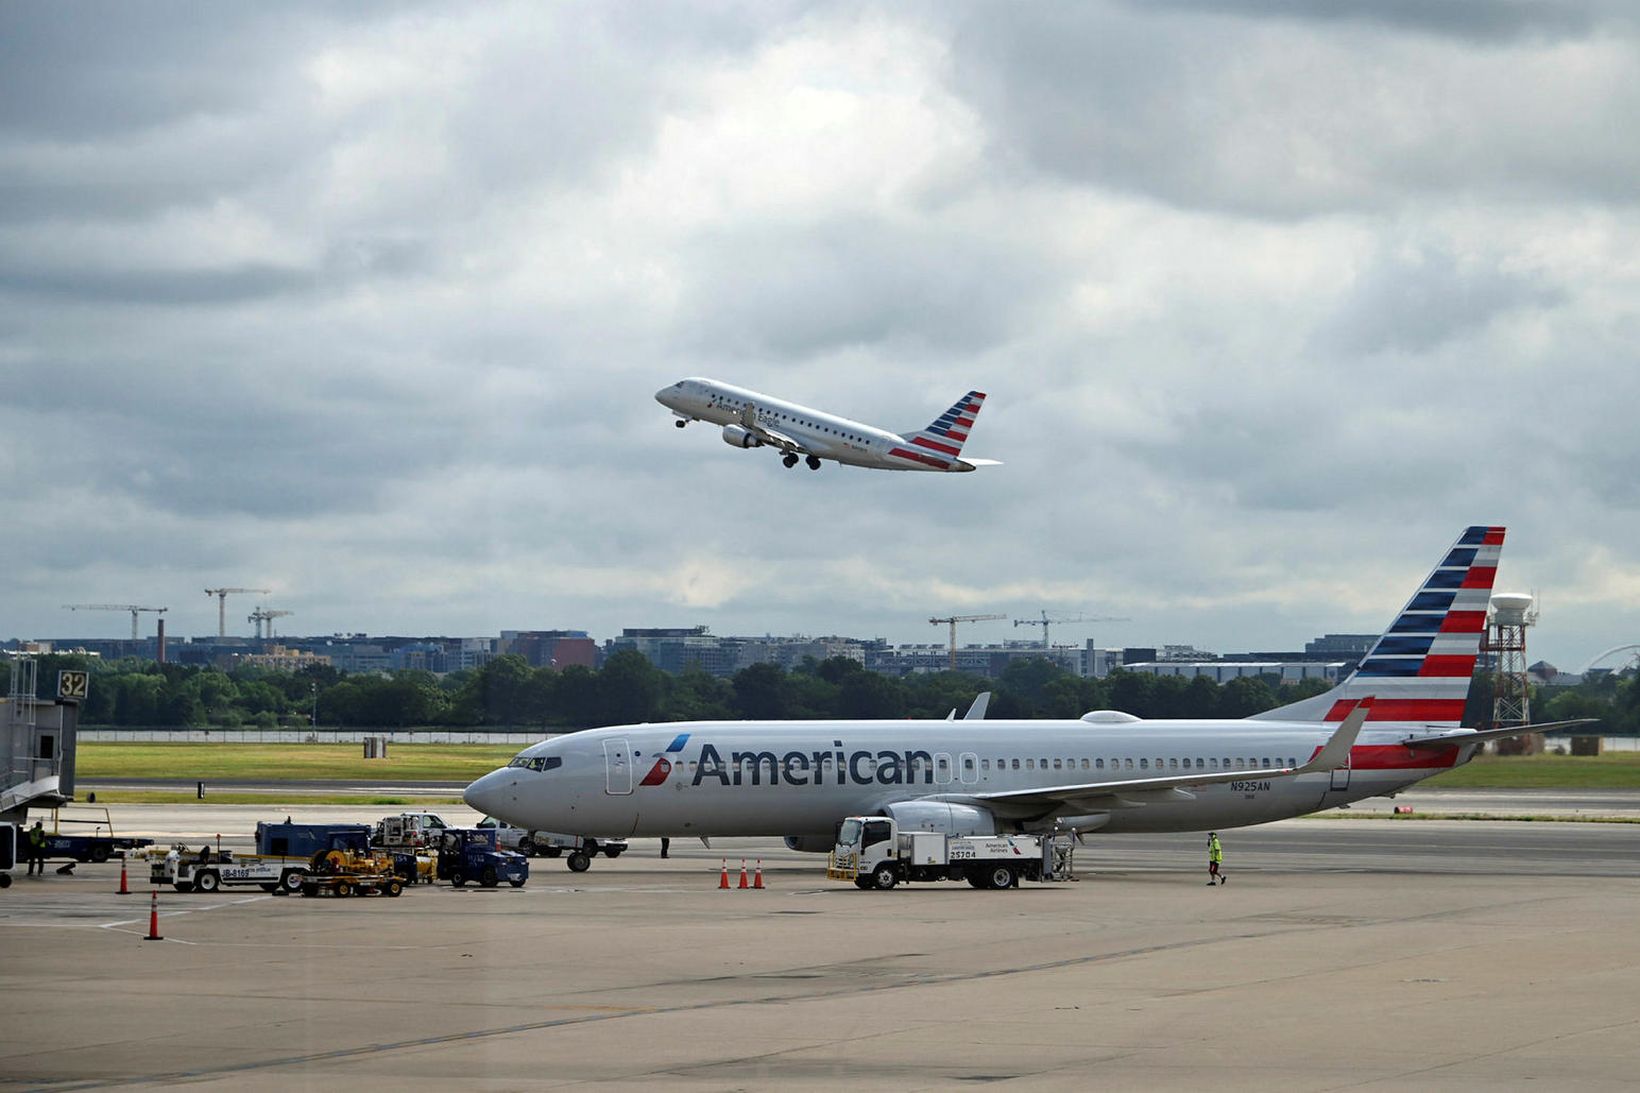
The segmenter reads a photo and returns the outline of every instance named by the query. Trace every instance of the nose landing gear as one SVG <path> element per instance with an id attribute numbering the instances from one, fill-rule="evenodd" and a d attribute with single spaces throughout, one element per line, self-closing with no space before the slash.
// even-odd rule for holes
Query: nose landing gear
<path id="1" fill-rule="evenodd" d="M 685 419 L 677 418 L 674 423 L 677 428 L 684 428 L 688 422 Z"/>

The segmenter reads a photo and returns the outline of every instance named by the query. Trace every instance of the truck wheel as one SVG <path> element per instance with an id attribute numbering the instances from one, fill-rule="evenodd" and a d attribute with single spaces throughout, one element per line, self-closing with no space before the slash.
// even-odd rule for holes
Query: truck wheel
<path id="1" fill-rule="evenodd" d="M 499 882 L 499 878 L 495 869 L 493 866 L 485 866 L 480 877 L 480 882 L 483 887 L 489 888 L 493 888 L 497 886 Z"/>
<path id="2" fill-rule="evenodd" d="M 875 886 L 872 877 L 868 875 L 866 876 L 857 876 L 853 882 L 856 887 L 862 890 L 872 890 Z"/>
<path id="3" fill-rule="evenodd" d="M 987 879 L 985 875 L 977 870 L 970 869 L 965 875 L 965 879 L 970 886 L 976 889 L 983 889 L 987 887 Z"/>
<path id="4" fill-rule="evenodd" d="M 516 888 L 522 888 L 526 882 L 524 879 L 514 879 L 509 881 L 510 885 Z"/>
<path id="5" fill-rule="evenodd" d="M 1004 865 L 992 868 L 987 874 L 988 886 L 995 889 L 1008 889 L 1014 887 L 1017 882 L 1015 874 L 1011 867 Z"/>
<path id="6" fill-rule="evenodd" d="M 282 873 L 279 885 L 282 892 L 290 894 L 302 891 L 304 884 L 304 874 L 296 870 L 288 870 Z"/>
<path id="7" fill-rule="evenodd" d="M 349 881 L 342 880 L 337 882 L 333 889 L 334 895 L 338 898 L 345 898 L 351 896 L 353 892 L 353 888 Z"/>
<path id="8" fill-rule="evenodd" d="M 109 846 L 105 844 L 96 844 L 91 847 L 89 855 L 89 860 L 94 863 L 103 863 L 109 860 L 111 851 Z"/>
<path id="9" fill-rule="evenodd" d="M 403 890 L 403 883 L 397 879 L 387 881 L 383 888 L 383 890 L 386 896 L 395 898 L 401 895 Z"/>
<path id="10" fill-rule="evenodd" d="M 590 866 L 590 858 L 587 853 L 578 850 L 569 854 L 567 858 L 567 864 L 570 871 L 578 873 L 587 871 Z"/>
<path id="11" fill-rule="evenodd" d="M 604 847 L 604 852 L 607 857 L 611 859 L 617 858 L 623 853 L 626 848 L 618 846 Z"/>
<path id="12" fill-rule="evenodd" d="M 10 887 L 12 883 L 12 879 L 10 874 L 5 872 L 0 872 L 0 891 Z"/>
<path id="13" fill-rule="evenodd" d="M 562 848 L 555 846 L 548 846 L 540 850 L 541 855 L 550 858 L 557 858 L 561 856 Z"/>
<path id="14" fill-rule="evenodd" d="M 194 887 L 193 883 L 189 882 L 179 882 L 174 884 L 175 889 L 180 893 L 188 893 L 193 891 Z"/>
<path id="15" fill-rule="evenodd" d="M 220 877 L 213 871 L 205 870 L 197 873 L 195 879 L 195 886 L 201 893 L 215 893 L 220 887 Z"/>
<path id="16" fill-rule="evenodd" d="M 466 876 L 459 870 L 454 870 L 449 875 L 449 880 L 454 887 L 463 887 L 466 882 Z"/>
<path id="17" fill-rule="evenodd" d="M 532 857 L 536 855 L 537 849 L 533 839 L 525 835 L 519 842 L 518 847 L 519 852 Z"/>
<path id="18" fill-rule="evenodd" d="M 310 898 L 316 896 L 318 890 L 316 885 L 307 883 L 301 884 L 301 896 Z"/>
<path id="19" fill-rule="evenodd" d="M 894 888 L 898 882 L 898 876 L 893 866 L 887 863 L 878 866 L 871 875 L 871 881 L 874 888 L 878 890 L 885 891 Z"/>
<path id="20" fill-rule="evenodd" d="M 279 892 L 279 886 L 277 882 L 263 882 L 258 885 L 263 891 L 271 894 L 275 894 Z"/>

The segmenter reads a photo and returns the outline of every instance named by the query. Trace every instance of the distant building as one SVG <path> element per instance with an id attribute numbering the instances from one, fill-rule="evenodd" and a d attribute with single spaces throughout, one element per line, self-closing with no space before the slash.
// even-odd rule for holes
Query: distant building
<path id="1" fill-rule="evenodd" d="M 1326 634 L 1305 644 L 1304 653 L 1308 656 L 1313 656 L 1325 659 L 1345 659 L 1353 657 L 1358 660 L 1366 655 L 1377 641 L 1380 635 L 1376 634 Z"/>
<path id="2" fill-rule="evenodd" d="M 597 644 L 585 631 L 571 630 L 517 631 L 503 630 L 496 646 L 502 654 L 520 655 L 533 667 L 549 667 L 562 668 L 574 665 L 591 669 L 598 667 L 600 651 Z"/>
<path id="3" fill-rule="evenodd" d="M 281 645 L 274 645 L 259 652 L 225 654 L 219 665 L 226 669 L 242 666 L 249 666 L 276 671 L 293 673 L 309 667 L 330 665 L 330 658 L 304 650 L 291 649 Z"/>
<path id="4" fill-rule="evenodd" d="M 1317 661 L 1273 662 L 1215 660 L 1202 662 L 1172 661 L 1158 661 L 1122 664 L 1122 671 L 1189 678 L 1207 677 L 1222 685 L 1235 678 L 1269 676 L 1284 684 L 1314 679 L 1335 683 L 1356 665 L 1354 661 L 1321 662 Z"/>

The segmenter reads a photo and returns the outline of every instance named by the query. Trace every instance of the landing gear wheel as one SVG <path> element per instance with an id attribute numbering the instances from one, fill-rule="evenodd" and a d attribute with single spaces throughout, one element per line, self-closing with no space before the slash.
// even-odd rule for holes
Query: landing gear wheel
<path id="1" fill-rule="evenodd" d="M 799 457 L 793 453 L 789 453 L 783 457 L 782 463 L 788 468 L 795 467 Z"/>
<path id="2" fill-rule="evenodd" d="M 541 855 L 548 858 L 557 858 L 561 856 L 563 848 L 555 846 L 549 846 L 540 851 Z"/>
<path id="3" fill-rule="evenodd" d="M 886 863 L 878 866 L 871 876 L 872 886 L 877 890 L 885 891 L 894 888 L 898 882 L 898 878 L 893 866 Z"/>
<path id="4" fill-rule="evenodd" d="M 821 466 L 821 462 L 819 458 L 813 455 L 809 455 L 806 459 L 807 466 L 812 470 L 819 470 Z"/>
<path id="5" fill-rule="evenodd" d="M 603 849 L 603 853 L 610 859 L 614 859 L 620 856 L 624 851 L 624 847 L 615 846 L 613 847 L 607 846 Z"/>
<path id="6" fill-rule="evenodd" d="M 485 866 L 480 877 L 480 883 L 483 887 L 490 888 L 496 887 L 499 882 L 498 874 L 493 866 Z"/>
<path id="7" fill-rule="evenodd" d="M 675 426 L 680 429 L 686 427 L 687 421 L 680 418 L 675 421 Z"/>
<path id="8" fill-rule="evenodd" d="M 1008 889 L 1014 887 L 1018 880 L 1014 872 L 1009 866 L 997 866 L 988 871 L 986 879 L 988 887 L 996 889 Z"/>
<path id="9" fill-rule="evenodd" d="M 568 855 L 566 863 L 570 871 L 578 873 L 587 871 L 590 866 L 590 858 L 584 851 L 576 850 Z"/>

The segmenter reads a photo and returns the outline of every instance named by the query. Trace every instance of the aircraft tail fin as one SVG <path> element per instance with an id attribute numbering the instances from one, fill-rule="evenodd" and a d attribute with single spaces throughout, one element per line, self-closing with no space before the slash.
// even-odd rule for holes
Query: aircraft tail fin
<path id="1" fill-rule="evenodd" d="M 1320 695 L 1255 715 L 1255 719 L 1341 722 L 1366 696 L 1375 698 L 1367 719 L 1371 722 L 1401 722 L 1456 729 L 1461 722 L 1486 624 L 1487 611 L 1505 533 L 1503 526 L 1474 526 L 1466 529 L 1357 667 L 1339 685 Z"/>
<path id="2" fill-rule="evenodd" d="M 910 444 L 952 459 L 958 457 L 986 397 L 984 392 L 970 391 L 943 414 L 925 428 L 906 434 L 906 439 Z"/>

